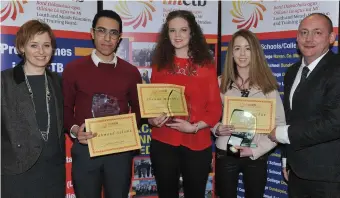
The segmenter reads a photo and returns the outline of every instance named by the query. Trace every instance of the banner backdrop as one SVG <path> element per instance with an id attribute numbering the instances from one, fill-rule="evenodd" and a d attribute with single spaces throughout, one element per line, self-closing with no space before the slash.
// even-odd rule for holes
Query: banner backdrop
<path id="1" fill-rule="evenodd" d="M 180 9 L 185 10 L 189 10 L 193 12 L 204 33 L 210 48 L 211 53 L 216 57 L 217 44 L 218 16 L 218 1 L 194 0 L 174 0 L 152 1 L 107 1 L 103 0 L 103 9 L 111 9 L 117 12 L 121 17 L 123 21 L 123 43 L 119 46 L 117 54 L 121 57 L 137 67 L 140 71 L 144 83 L 150 83 L 151 71 L 150 67 L 152 52 L 157 41 L 158 34 L 169 12 Z M 144 124 L 140 130 L 140 134 L 142 146 L 141 155 L 134 158 L 133 174 L 130 196 L 135 198 L 148 197 L 157 198 L 157 188 L 153 173 L 149 156 L 149 152 L 151 137 L 151 130 L 147 124 Z M 213 161 L 212 160 L 211 171 L 206 188 L 206 197 L 214 197 L 213 176 L 214 178 Z M 180 197 L 183 197 L 183 189 L 180 187 Z M 182 186 L 182 179 L 180 178 L 179 184 Z"/>
<path id="2" fill-rule="evenodd" d="M 280 86 L 280 94 L 283 95 L 283 80 L 286 69 L 294 63 L 300 58 L 297 49 L 296 37 L 298 26 L 301 20 L 311 13 L 318 12 L 324 13 L 331 18 L 334 26 L 334 32 L 338 33 L 339 2 L 337 1 L 246 1 L 222 1 L 222 17 L 221 22 L 222 26 L 221 71 L 223 70 L 226 53 L 228 49 L 228 44 L 233 33 L 240 29 L 248 29 L 255 33 L 259 39 L 269 65 Z M 267 184 L 264 197 L 269 198 L 287 198 L 287 185 L 281 173 L 282 168 L 281 163 L 281 155 L 279 149 L 270 156 L 268 163 L 268 171 Z M 244 190 L 242 182 L 242 174 L 239 181 L 238 198 L 244 198 Z M 337 53 L 337 48 L 338 42 L 336 41 L 332 50 Z"/>
<path id="3" fill-rule="evenodd" d="M 66 64 L 74 59 L 90 54 L 93 48 L 93 44 L 89 32 L 92 24 L 92 20 L 97 11 L 97 1 L 79 0 L 57 1 L 53 2 L 47 1 L 1 1 L 1 42 L 0 46 L 1 58 L 1 71 L 15 66 L 20 60 L 15 49 L 15 35 L 21 25 L 30 19 L 39 19 L 49 24 L 52 28 L 57 38 L 57 48 L 50 69 L 61 74 Z M 172 1 L 154 1 L 103 1 L 104 9 L 110 9 L 115 11 L 120 14 L 123 20 L 123 38 L 117 51 L 117 55 L 123 59 L 138 67 L 144 83 L 150 83 L 151 71 L 150 67 L 152 52 L 156 42 L 158 33 L 168 13 L 173 10 L 183 9 L 192 11 L 195 15 L 204 32 L 212 54 L 216 57 L 217 43 L 218 16 L 214 13 L 218 12 L 218 1 L 195 0 L 189 1 L 176 0 Z M 133 172 L 134 173 L 129 197 L 157 197 L 157 190 L 149 157 L 149 152 L 151 137 L 151 130 L 147 124 L 143 124 L 139 132 L 142 144 L 141 155 L 134 158 Z M 67 134 L 66 136 L 66 167 L 67 171 L 66 186 L 66 198 L 75 198 L 71 176 L 71 166 L 72 160 L 70 150 L 72 142 Z M 213 197 L 213 162 L 212 160 L 211 173 L 207 184 L 206 193 L 206 197 Z M 180 194 L 183 198 L 183 189 L 181 187 Z"/>
<path id="4" fill-rule="evenodd" d="M 223 64 L 228 42 L 234 32 L 241 28 L 247 28 L 255 32 L 260 39 L 269 64 L 278 80 L 282 89 L 285 70 L 299 58 L 296 49 L 295 35 L 298 23 L 306 14 L 313 12 L 323 12 L 330 16 L 335 27 L 333 31 L 337 32 L 339 7 L 339 2 L 325 2 L 305 1 L 300 3 L 283 1 L 268 2 L 258 1 L 246 1 L 228 2 L 222 1 L 222 46 L 221 67 Z M 52 27 L 57 38 L 57 48 L 50 69 L 55 72 L 62 73 L 66 64 L 72 60 L 91 53 L 93 46 L 89 32 L 92 24 L 92 20 L 97 10 L 97 2 L 88 0 L 48 1 L 33 1 L 20 0 L 16 1 L 1 1 L 1 41 L 0 45 L 1 71 L 16 65 L 20 60 L 15 49 L 14 40 L 19 27 L 29 19 L 39 19 L 44 21 Z M 191 10 L 195 15 L 204 32 L 212 54 L 216 57 L 217 47 L 218 1 L 196 0 L 128 1 L 103 1 L 103 9 L 111 9 L 120 14 L 123 20 L 123 39 L 116 54 L 139 68 L 144 83 L 150 83 L 151 71 L 150 67 L 152 52 L 159 31 L 168 13 L 173 10 L 178 9 Z M 134 158 L 132 186 L 129 197 L 157 197 L 157 190 L 149 157 L 150 138 L 151 130 L 148 125 L 144 124 L 139 131 L 142 144 L 141 155 Z M 287 197 L 286 185 L 281 176 L 280 152 L 275 152 L 268 162 L 268 174 L 265 198 Z M 72 142 L 66 134 L 67 142 L 66 146 L 67 190 L 66 198 L 75 198 L 71 177 L 71 165 L 72 161 L 70 150 Z M 214 197 L 214 158 L 206 190 L 206 197 Z M 238 189 L 240 198 L 245 196 L 241 176 Z M 183 188 L 180 193 L 183 198 Z"/>

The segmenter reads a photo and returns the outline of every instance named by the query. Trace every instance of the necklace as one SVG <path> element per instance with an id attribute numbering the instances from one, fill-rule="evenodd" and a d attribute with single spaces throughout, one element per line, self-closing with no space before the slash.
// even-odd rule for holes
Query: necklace
<path id="1" fill-rule="evenodd" d="M 50 130 L 50 120 L 51 122 L 50 115 L 50 106 L 49 108 L 50 94 L 48 84 L 47 76 L 46 75 L 46 70 L 44 74 L 45 80 L 45 82 L 46 106 L 48 117 L 47 130 L 45 131 L 40 130 L 40 127 L 39 130 L 40 132 L 44 141 L 46 142 L 48 141 L 48 137 Z M 32 101 L 35 113 L 36 113 L 36 110 L 34 101 L 34 97 L 32 89 L 30 85 L 26 74 L 24 69 L 23 67 L 25 77 L 25 81 L 30 94 L 31 100 Z"/>
<path id="2" fill-rule="evenodd" d="M 174 64 L 173 68 L 168 71 L 169 74 L 176 74 L 188 76 L 195 76 L 199 75 L 197 73 L 197 68 L 193 66 L 193 65 L 190 60 L 187 64 L 186 62 L 184 66 L 183 65 L 182 67 L 180 63 L 174 63 Z"/>
<path id="3" fill-rule="evenodd" d="M 241 97 L 248 97 L 250 92 L 250 86 L 247 90 L 247 88 L 245 88 L 246 83 L 250 82 L 249 81 L 249 79 L 248 77 L 245 81 L 239 76 L 241 78 L 242 82 L 242 83 L 240 86 L 237 82 L 236 84 L 239 89 L 241 93 Z"/>
<path id="4" fill-rule="evenodd" d="M 241 97 L 248 97 L 250 92 L 250 89 L 244 89 L 240 90 L 241 92 Z"/>

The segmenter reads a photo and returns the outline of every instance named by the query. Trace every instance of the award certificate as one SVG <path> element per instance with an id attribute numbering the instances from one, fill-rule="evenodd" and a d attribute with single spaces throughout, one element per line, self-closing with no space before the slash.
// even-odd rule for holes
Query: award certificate
<path id="1" fill-rule="evenodd" d="M 276 103 L 276 99 L 254 98 L 239 97 L 235 97 L 225 96 L 224 100 L 223 123 L 225 125 L 230 124 L 231 119 L 235 124 L 235 132 L 247 132 L 251 128 L 253 129 L 255 126 L 255 133 L 261 133 L 266 134 L 271 132 L 275 127 Z M 234 117 L 235 111 L 241 111 L 248 112 L 244 116 L 238 116 Z M 236 120 L 239 118 L 245 118 L 242 120 Z M 249 118 L 251 114 L 252 119 Z M 246 117 L 249 120 L 245 120 Z"/>
<path id="2" fill-rule="evenodd" d="M 185 87 L 183 86 L 168 84 L 137 84 L 138 94 L 141 116 L 143 118 L 148 118 L 157 117 L 164 113 L 168 116 L 188 116 L 188 112 L 186 100 L 184 93 L 185 93 Z"/>
<path id="3" fill-rule="evenodd" d="M 85 119 L 86 130 L 97 134 L 97 136 L 93 138 L 88 140 L 88 146 L 91 158 L 92 157 L 104 155 L 115 153 L 123 152 L 133 150 L 140 149 L 141 147 L 140 139 L 136 122 L 136 118 L 134 113 L 130 113 L 132 114 L 128 114 L 95 118 Z"/>

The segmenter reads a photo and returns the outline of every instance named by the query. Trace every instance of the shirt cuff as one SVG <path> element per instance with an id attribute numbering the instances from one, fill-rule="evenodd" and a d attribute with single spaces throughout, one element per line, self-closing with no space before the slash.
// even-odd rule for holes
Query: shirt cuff
<path id="1" fill-rule="evenodd" d="M 80 127 L 77 125 L 73 125 L 70 130 L 70 136 L 75 139 L 76 138 L 77 138 L 72 132 L 73 127 L 78 126 L 76 127 Z"/>
<path id="2" fill-rule="evenodd" d="M 287 164 L 287 158 L 282 158 L 282 167 L 285 168 Z"/>
<path id="3" fill-rule="evenodd" d="M 276 137 L 277 141 L 283 144 L 290 144 L 290 141 L 288 135 L 288 131 L 289 125 L 285 125 L 283 126 L 277 126 L 276 131 Z"/>

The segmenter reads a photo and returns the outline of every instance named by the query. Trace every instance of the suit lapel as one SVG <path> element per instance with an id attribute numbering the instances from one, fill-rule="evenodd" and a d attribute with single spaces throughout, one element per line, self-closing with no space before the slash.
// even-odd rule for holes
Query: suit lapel
<path id="1" fill-rule="evenodd" d="M 293 66 L 291 73 L 288 77 L 288 86 L 289 84 L 288 89 L 290 90 L 287 90 L 290 95 L 290 92 L 296 77 L 300 66 L 301 65 L 301 61 L 297 63 Z"/>
<path id="2" fill-rule="evenodd" d="M 326 65 L 328 61 L 334 55 L 330 50 L 318 63 L 317 65 L 309 75 L 306 80 L 305 80 L 303 84 L 299 85 L 295 91 L 295 93 L 299 93 L 301 89 L 304 89 L 307 85 L 308 84 L 310 85 L 311 82 L 315 82 L 316 77 L 317 78 L 320 78 L 322 76 L 322 72 L 320 72 L 328 67 L 324 67 L 324 65 Z"/>
<path id="3" fill-rule="evenodd" d="M 299 68 L 301 64 L 301 61 L 300 61 L 293 65 L 292 64 L 291 70 L 287 73 L 284 86 L 285 86 L 284 91 L 284 98 L 285 107 L 289 107 L 285 109 L 289 110 L 287 109 L 291 110 L 290 103 L 290 93 L 294 82 L 298 72 Z"/>
<path id="4" fill-rule="evenodd" d="M 323 71 L 327 69 L 327 67 L 325 66 L 328 62 L 333 56 L 334 55 L 332 51 L 329 51 L 318 63 L 317 65 L 309 75 L 302 85 L 298 85 L 298 86 L 294 93 L 293 100 L 294 103 L 294 98 L 298 98 L 301 93 L 301 92 L 305 92 L 306 89 L 314 86 L 311 86 L 312 83 L 319 83 L 319 82 L 323 75 Z"/>

